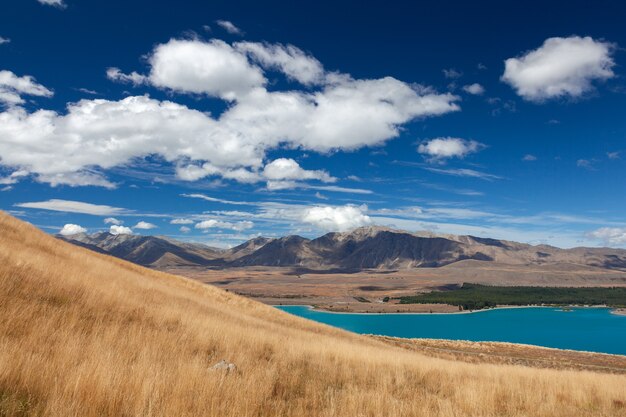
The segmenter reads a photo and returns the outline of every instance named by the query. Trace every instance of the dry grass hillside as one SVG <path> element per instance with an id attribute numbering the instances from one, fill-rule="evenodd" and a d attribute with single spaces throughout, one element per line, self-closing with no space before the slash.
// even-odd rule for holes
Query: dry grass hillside
<path id="1" fill-rule="evenodd" d="M 265 305 L 187 279 L 153 271 L 61 242 L 29 225 L 0 212 L 0 416 L 218 416 L 223 417 L 274 416 L 626 416 L 626 377 L 588 372 L 547 370 L 505 365 L 473 364 L 433 358 L 367 337 L 355 335 L 289 316 Z M 209 369 L 222 358 L 237 364 L 237 371 L 228 373 Z"/>

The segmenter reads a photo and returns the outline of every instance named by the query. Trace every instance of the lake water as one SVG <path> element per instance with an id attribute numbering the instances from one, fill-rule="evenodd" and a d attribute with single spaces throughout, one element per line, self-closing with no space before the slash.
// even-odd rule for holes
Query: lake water
<path id="1" fill-rule="evenodd" d="M 570 311 L 564 311 L 560 308 L 525 308 L 497 309 L 465 314 L 364 314 L 334 313 L 314 310 L 306 306 L 277 306 L 277 308 L 292 314 L 357 333 L 383 335 L 407 338 L 429 338 L 480 341 L 497 341 L 530 344 L 549 347 L 626 355 L 626 316 L 614 315 L 609 308 L 574 308 Z"/>

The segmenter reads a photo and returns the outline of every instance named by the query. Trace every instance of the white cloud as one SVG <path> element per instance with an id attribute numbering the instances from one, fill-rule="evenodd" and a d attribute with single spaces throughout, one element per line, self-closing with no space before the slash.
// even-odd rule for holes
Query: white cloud
<path id="1" fill-rule="evenodd" d="M 193 224 L 194 222 L 194 221 L 190 219 L 178 218 L 170 221 L 170 224 L 180 225 L 184 225 Z"/>
<path id="2" fill-rule="evenodd" d="M 373 222 L 366 213 L 368 207 L 362 206 L 347 205 L 345 206 L 316 206 L 305 209 L 302 213 L 301 221 L 327 231 L 343 231 L 367 225 Z"/>
<path id="3" fill-rule="evenodd" d="M 620 159 L 621 151 L 616 151 L 612 152 L 607 152 L 606 154 L 608 159 L 613 160 L 615 160 Z"/>
<path id="4" fill-rule="evenodd" d="M 269 180 L 266 184 L 267 190 L 272 191 L 277 191 L 282 190 L 293 189 L 301 187 L 307 185 L 305 184 L 294 181 L 275 181 Z"/>
<path id="5" fill-rule="evenodd" d="M 64 212 L 86 214 L 104 216 L 128 213 L 128 210 L 121 208 L 113 207 L 106 205 L 98 205 L 76 201 L 55 199 L 39 202 L 34 202 L 18 203 L 14 205 L 17 207 L 39 209 Z"/>
<path id="6" fill-rule="evenodd" d="M 415 206 L 413 207 L 407 207 L 396 209 L 381 209 L 373 211 L 369 214 L 375 215 L 394 216 L 407 218 L 426 219 L 434 219 L 438 220 L 445 219 L 460 219 L 465 220 L 482 219 L 487 220 L 504 218 L 504 216 L 499 215 L 479 210 L 455 207 L 440 207 L 424 208 Z"/>
<path id="7" fill-rule="evenodd" d="M 435 138 L 423 143 L 418 146 L 418 152 L 428 156 L 434 160 L 441 160 L 451 158 L 463 158 L 469 154 L 478 152 L 486 146 L 479 142 L 472 140 L 467 140 L 459 138 L 447 137 L 442 137 L 440 138 Z"/>
<path id="8" fill-rule="evenodd" d="M 195 181 L 210 176 L 221 176 L 222 178 L 229 179 L 244 183 L 254 183 L 259 181 L 263 178 L 256 172 L 245 168 L 229 168 L 219 167 L 207 162 L 200 165 L 193 164 L 181 165 L 179 164 L 176 168 L 176 176 L 180 179 L 187 181 Z"/>
<path id="9" fill-rule="evenodd" d="M 477 178 L 489 181 L 500 179 L 502 179 L 502 177 L 496 175 L 483 172 L 471 169 L 462 168 L 458 169 L 446 169 L 430 167 L 423 167 L 423 169 L 436 173 L 441 174 L 454 176 L 463 177 Z"/>
<path id="10" fill-rule="evenodd" d="M 19 179 L 28 175 L 28 171 L 22 170 L 17 170 L 19 171 L 15 171 L 8 176 L 6 177 L 0 177 L 0 185 L 9 185 L 16 184 L 19 180 Z"/>
<path id="11" fill-rule="evenodd" d="M 87 94 L 92 95 L 99 95 L 99 93 L 97 91 L 85 88 L 78 88 L 77 91 Z"/>
<path id="12" fill-rule="evenodd" d="M 179 230 L 183 233 L 187 233 L 191 231 L 191 229 L 189 227 L 185 226 L 181 226 Z"/>
<path id="13" fill-rule="evenodd" d="M 133 234 L 133 232 L 131 228 L 123 226 L 117 225 L 111 225 L 109 231 L 110 234 L 115 235 L 129 235 Z"/>
<path id="14" fill-rule="evenodd" d="M 273 181 L 282 181 L 286 180 L 290 181 L 297 180 L 317 180 L 328 183 L 337 181 L 337 179 L 329 175 L 326 171 L 320 170 L 304 170 L 295 160 L 288 158 L 279 158 L 265 165 L 263 172 L 263 176 L 267 179 Z"/>
<path id="15" fill-rule="evenodd" d="M 235 49 L 247 54 L 255 61 L 265 68 L 278 69 L 292 79 L 306 85 L 321 84 L 324 80 L 324 70 L 322 64 L 315 58 L 308 55 L 298 48 L 292 45 L 273 44 L 253 42 L 240 42 L 234 44 Z"/>
<path id="16" fill-rule="evenodd" d="M 120 220 L 113 217 L 109 217 L 104 219 L 104 223 L 106 224 L 119 225 L 123 224 L 123 221 Z"/>
<path id="17" fill-rule="evenodd" d="M 37 0 L 40 4 L 52 6 L 59 8 L 65 8 L 66 6 L 64 0 Z"/>
<path id="18" fill-rule="evenodd" d="M 345 193 L 362 194 L 373 194 L 373 191 L 366 189 L 352 188 L 329 185 L 324 186 L 320 185 L 318 186 L 307 184 L 301 188 L 304 188 L 325 191 Z"/>
<path id="19" fill-rule="evenodd" d="M 505 61 L 505 71 L 501 80 L 511 85 L 522 98 L 531 101 L 540 102 L 551 98 L 568 97 L 579 97 L 593 89 L 592 81 L 597 80 L 605 80 L 614 77 L 612 69 L 614 62 L 611 56 L 615 48 L 613 44 L 595 40 L 590 37 L 571 36 L 567 38 L 556 37 L 547 39 L 541 47 L 517 58 L 510 58 Z"/>
<path id="20" fill-rule="evenodd" d="M 266 184 L 268 190 L 273 191 L 292 189 L 309 189 L 342 193 L 361 194 L 373 194 L 373 191 L 365 189 L 353 188 L 330 185 L 313 185 L 302 182 L 296 181 L 281 180 L 277 181 L 268 180 Z"/>
<path id="21" fill-rule="evenodd" d="M 10 43 L 11 41 L 11 39 L 2 37 L 0 37 L 0 45 Z"/>
<path id="22" fill-rule="evenodd" d="M 87 232 L 87 229 L 79 225 L 73 224 L 65 224 L 61 230 L 60 230 L 59 234 L 65 236 L 69 236 Z"/>
<path id="23" fill-rule="evenodd" d="M 249 63 L 246 56 L 222 41 L 172 40 L 156 47 L 149 60 L 151 67 L 149 78 L 151 84 L 170 90 L 217 95 L 232 103 L 218 118 L 169 101 L 159 101 L 146 96 L 127 97 L 119 101 L 88 99 L 68 104 L 66 115 L 44 109 L 30 113 L 22 107 L 12 106 L 0 114 L 0 154 L 2 165 L 19 169 L 34 175 L 34 180 L 54 185 L 65 184 L 73 186 L 95 185 L 110 188 L 116 187 L 103 176 L 101 171 L 131 163 L 135 159 L 154 154 L 176 165 L 178 178 L 193 181 L 210 175 L 250 183 L 262 180 L 261 172 L 267 151 L 285 146 L 324 153 L 340 150 L 351 150 L 380 144 L 399 135 L 402 125 L 413 120 L 459 110 L 457 96 L 437 93 L 428 88 L 405 83 L 390 77 L 370 80 L 355 80 L 347 76 L 334 76 L 318 91 L 293 91 L 271 92 L 262 87 L 266 81 L 260 68 Z"/>
<path id="24" fill-rule="evenodd" d="M 20 77 L 8 70 L 0 70 L 0 104 L 3 104 L 11 106 L 23 104 L 25 100 L 20 96 L 25 95 L 44 97 L 51 97 L 54 93 L 42 85 L 37 83 L 33 77 L 28 75 Z"/>
<path id="25" fill-rule="evenodd" d="M 474 84 L 466 85 L 462 89 L 466 92 L 473 95 L 480 95 L 484 94 L 485 90 L 485 89 L 482 85 L 477 83 L 472 83 Z"/>
<path id="26" fill-rule="evenodd" d="M 217 24 L 229 33 L 231 34 L 238 35 L 243 35 L 244 33 L 243 31 L 231 22 L 227 20 L 217 20 L 216 23 Z"/>
<path id="27" fill-rule="evenodd" d="M 106 75 L 109 80 L 124 83 L 130 83 L 136 86 L 144 84 L 148 81 L 147 77 L 138 73 L 134 71 L 130 74 L 126 74 L 122 73 L 120 69 L 115 67 L 111 67 L 106 70 Z"/>
<path id="28" fill-rule="evenodd" d="M 39 172 L 36 178 L 37 182 L 47 183 L 54 187 L 61 185 L 67 185 L 72 187 L 87 186 L 97 186 L 112 189 L 116 188 L 116 184 L 110 182 L 99 173 L 95 172 L 90 172 L 88 168 L 86 168 L 82 171 L 76 172 L 53 172 L 49 173 L 43 172 Z"/>
<path id="29" fill-rule="evenodd" d="M 193 198 L 201 199 L 207 201 L 233 205 L 256 205 L 257 203 L 248 202 L 240 201 L 235 201 L 217 198 L 212 197 L 202 194 L 196 193 L 191 194 L 181 194 L 182 197 Z"/>
<path id="30" fill-rule="evenodd" d="M 531 154 L 527 154 L 521 159 L 524 161 L 529 162 L 536 161 L 537 159 L 537 157 Z"/>
<path id="31" fill-rule="evenodd" d="M 605 244 L 611 246 L 618 246 L 626 244 L 626 228 L 618 228 L 604 227 L 587 233 L 587 237 L 593 239 L 601 240 Z"/>
<path id="32" fill-rule="evenodd" d="M 463 75 L 462 72 L 459 71 L 453 68 L 449 68 L 451 69 L 443 69 L 442 71 L 445 77 L 446 78 L 451 79 L 455 79 L 459 78 Z"/>
<path id="33" fill-rule="evenodd" d="M 214 228 L 223 229 L 228 229 L 238 231 L 242 231 L 254 227 L 254 223 L 250 221 L 240 221 L 235 223 L 222 221 L 213 219 L 208 219 L 195 224 L 195 228 L 201 230 Z"/>
<path id="34" fill-rule="evenodd" d="M 146 230 L 157 228 L 157 226 L 151 223 L 143 221 L 139 221 L 136 225 L 131 228 L 135 229 L 139 229 Z"/>
<path id="35" fill-rule="evenodd" d="M 577 167 L 585 169 L 592 171 L 596 169 L 594 165 L 596 161 L 594 160 L 583 159 L 579 159 L 576 163 Z"/>
<path id="36" fill-rule="evenodd" d="M 261 70 L 249 63 L 245 55 L 235 50 L 228 44 L 220 40 L 212 40 L 208 42 L 204 42 L 197 40 L 177 40 L 173 39 L 166 43 L 158 45 L 154 50 L 149 59 L 151 70 L 149 78 L 154 86 L 170 89 L 175 91 L 205 94 L 231 100 L 248 92 L 254 88 L 263 86 L 266 81 Z"/>

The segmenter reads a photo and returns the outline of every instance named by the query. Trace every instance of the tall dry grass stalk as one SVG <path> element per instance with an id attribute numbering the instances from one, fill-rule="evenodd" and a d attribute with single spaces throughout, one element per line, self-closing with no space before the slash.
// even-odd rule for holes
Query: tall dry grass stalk
<path id="1" fill-rule="evenodd" d="M 513 366 L 477 365 L 434 359 L 377 341 L 290 316 L 265 305 L 186 279 L 150 270 L 66 244 L 0 212 L 0 416 L 168 416 L 348 416 L 626 416 L 626 377 L 585 372 L 542 370 Z M 221 358 L 236 363 L 238 370 L 229 374 L 208 369 Z"/>

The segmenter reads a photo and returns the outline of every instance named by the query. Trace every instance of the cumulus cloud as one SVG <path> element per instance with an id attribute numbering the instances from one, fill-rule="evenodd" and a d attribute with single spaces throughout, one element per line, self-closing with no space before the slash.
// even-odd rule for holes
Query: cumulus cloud
<path id="1" fill-rule="evenodd" d="M 39 209 L 63 212 L 86 214 L 104 216 L 128 213 L 128 210 L 121 208 L 113 207 L 106 205 L 100 205 L 68 200 L 52 199 L 48 201 L 19 203 L 15 204 L 16 207 Z"/>
<path id="2" fill-rule="evenodd" d="M 302 212 L 301 221 L 326 231 L 343 231 L 367 225 L 372 223 L 371 218 L 366 214 L 367 206 L 344 205 L 346 206 L 316 206 L 307 208 Z"/>
<path id="3" fill-rule="evenodd" d="M 463 88 L 464 91 L 470 94 L 475 95 L 480 95 L 484 94 L 485 90 L 485 89 L 482 85 L 477 83 L 472 83 L 474 84 L 465 85 Z"/>
<path id="4" fill-rule="evenodd" d="M 243 35 L 244 33 L 241 29 L 231 22 L 227 20 L 217 20 L 216 23 L 218 25 L 228 32 L 228 33 L 236 35 Z"/>
<path id="5" fill-rule="evenodd" d="M 52 6 L 59 8 L 65 8 L 66 6 L 64 0 L 37 0 L 40 4 Z"/>
<path id="6" fill-rule="evenodd" d="M 0 104 L 11 106 L 22 104 L 25 102 L 21 95 L 26 95 L 44 97 L 51 97 L 53 92 L 35 81 L 33 77 L 28 75 L 20 77 L 8 70 L 2 70 L 0 73 Z"/>
<path id="7" fill-rule="evenodd" d="M 63 236 L 69 236 L 87 232 L 87 229 L 76 224 L 65 224 L 61 230 L 60 230 L 59 234 Z"/>
<path id="8" fill-rule="evenodd" d="M 173 39 L 166 43 L 158 45 L 150 56 L 149 61 L 151 68 L 149 79 L 154 86 L 181 92 L 188 92 L 213 96 L 231 100 L 257 87 L 263 86 L 266 81 L 261 70 L 249 62 L 245 55 L 237 51 L 230 45 L 220 40 L 212 40 L 208 42 L 204 42 L 197 40 L 179 40 Z"/>
<path id="9" fill-rule="evenodd" d="M 119 225 L 123 224 L 123 221 L 120 220 L 113 217 L 109 217 L 104 219 L 104 223 L 106 224 Z"/>
<path id="10" fill-rule="evenodd" d="M 324 79 L 324 70 L 322 64 L 315 58 L 306 54 L 300 49 L 292 45 L 273 44 L 253 42 L 240 42 L 233 45 L 239 51 L 245 53 L 265 68 L 276 69 L 282 72 L 292 79 L 306 85 L 321 84 Z"/>
<path id="11" fill-rule="evenodd" d="M 531 154 L 527 154 L 521 159 L 524 161 L 529 162 L 536 161 L 537 159 L 537 157 Z"/>
<path id="12" fill-rule="evenodd" d="M 133 232 L 131 228 L 123 226 L 117 225 L 111 225 L 109 231 L 110 234 L 115 235 L 129 235 L 133 234 Z"/>
<path id="13" fill-rule="evenodd" d="M 438 94 L 428 89 L 412 86 L 390 77 L 373 80 L 345 80 L 339 83 L 325 86 L 322 91 L 306 93 L 298 91 L 282 92 L 269 92 L 263 89 L 256 89 L 221 117 L 222 124 L 241 132 L 247 137 L 255 137 L 263 143 L 276 143 L 279 138 L 283 138 L 293 146 L 320 152 L 328 152 L 334 150 L 350 150 L 379 144 L 400 134 L 399 126 L 415 118 L 438 115 L 459 109 L 455 102 L 459 98 L 449 94 Z"/>
<path id="14" fill-rule="evenodd" d="M 390 77 L 367 80 L 354 80 L 348 76 L 332 77 L 316 91 L 267 91 L 262 69 L 250 62 L 244 53 L 221 41 L 173 40 L 155 47 L 148 60 L 151 68 L 147 78 L 152 85 L 168 90 L 220 97 L 232 104 L 218 117 L 169 101 L 159 101 L 146 96 L 127 97 L 121 100 L 87 99 L 68 104 L 65 114 L 47 110 L 28 111 L 20 106 L 12 106 L 0 114 L 0 155 L 2 165 L 29 172 L 36 181 L 57 185 L 116 187 L 102 175 L 104 170 L 129 163 L 138 158 L 156 155 L 175 165 L 177 177 L 190 181 L 212 176 L 250 183 L 261 181 L 266 151 L 283 146 L 325 153 L 340 150 L 351 150 L 380 144 L 399 135 L 402 125 L 413 120 L 459 110 L 457 96 L 437 93 L 429 88 L 405 83 Z"/>
<path id="15" fill-rule="evenodd" d="M 451 158 L 463 158 L 469 154 L 478 152 L 486 146 L 479 142 L 472 140 L 467 140 L 459 138 L 447 137 L 443 137 L 441 138 L 435 138 L 423 143 L 418 146 L 418 152 L 434 160 L 438 161 Z"/>
<path id="16" fill-rule="evenodd" d="M 0 45 L 10 43 L 11 41 L 11 39 L 2 37 L 0 37 Z"/>
<path id="17" fill-rule="evenodd" d="M 191 229 L 189 227 L 185 226 L 181 226 L 179 230 L 183 233 L 187 233 L 191 231 Z"/>
<path id="18" fill-rule="evenodd" d="M 254 223 L 250 221 L 228 222 L 212 219 L 208 219 L 195 224 L 195 228 L 201 230 L 214 228 L 221 229 L 228 229 L 238 231 L 242 231 L 254 227 Z"/>
<path id="19" fill-rule="evenodd" d="M 288 158 L 279 158 L 265 165 L 263 172 L 264 179 L 265 178 L 272 181 L 297 180 L 317 180 L 328 183 L 337 181 L 337 179 L 328 174 L 326 171 L 320 170 L 304 170 L 295 160 Z"/>
<path id="20" fill-rule="evenodd" d="M 587 233 L 587 237 L 590 238 L 600 240 L 605 244 L 611 246 L 618 246 L 626 244 L 626 228 L 610 227 L 604 227 Z"/>
<path id="21" fill-rule="evenodd" d="M 136 225 L 131 228 L 136 229 L 140 229 L 147 230 L 157 228 L 157 226 L 151 223 L 143 221 L 139 221 Z"/>
<path id="22" fill-rule="evenodd" d="M 180 225 L 184 225 L 193 224 L 194 222 L 193 220 L 189 219 L 182 218 L 178 218 L 170 221 L 170 224 Z"/>
<path id="23" fill-rule="evenodd" d="M 593 80 L 604 80 L 614 77 L 612 68 L 615 64 L 611 55 L 616 47 L 611 43 L 595 40 L 590 37 L 571 36 L 566 38 L 557 37 L 547 39 L 542 46 L 517 58 L 510 58 L 505 61 L 505 72 L 500 79 L 512 86 L 520 96 L 527 100 L 539 102 L 554 98 L 565 97 L 579 97 L 593 89 Z"/>

